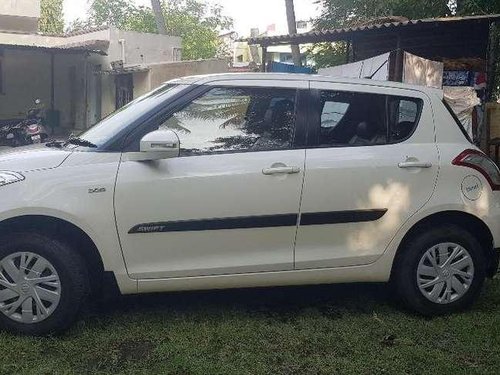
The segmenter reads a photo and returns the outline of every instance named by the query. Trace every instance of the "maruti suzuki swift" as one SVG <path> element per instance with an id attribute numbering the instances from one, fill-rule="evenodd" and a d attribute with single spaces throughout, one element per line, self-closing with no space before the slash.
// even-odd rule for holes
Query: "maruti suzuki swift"
<path id="1" fill-rule="evenodd" d="M 359 282 L 390 282 L 405 306 L 424 315 L 446 314 L 467 308 L 478 296 L 485 279 L 497 273 L 500 242 L 500 173 L 498 167 L 472 143 L 462 126 L 444 102 L 442 91 L 396 83 L 303 75 L 269 74 L 225 74 L 191 77 L 171 81 L 127 105 L 82 134 L 67 140 L 0 152 L 0 326 L 11 332 L 39 335 L 65 330 L 78 316 L 79 311 L 107 285 L 117 285 L 122 294 L 191 290 Z"/>

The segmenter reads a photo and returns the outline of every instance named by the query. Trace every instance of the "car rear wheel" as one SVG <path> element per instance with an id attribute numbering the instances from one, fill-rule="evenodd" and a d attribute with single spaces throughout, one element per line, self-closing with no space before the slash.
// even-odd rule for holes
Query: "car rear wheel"
<path id="1" fill-rule="evenodd" d="M 470 233 L 457 226 L 447 225 L 422 231 L 408 240 L 395 265 L 393 281 L 399 296 L 406 306 L 419 313 L 426 315 L 438 315 L 450 313 L 461 310 L 471 305 L 478 296 L 484 281 L 486 267 L 484 253 L 477 239 Z"/>
<path id="2" fill-rule="evenodd" d="M 75 319 L 85 299 L 88 289 L 88 279 L 86 267 L 81 257 L 71 247 L 64 243 L 35 233 L 17 233 L 0 238 L 0 324 L 2 328 L 14 333 L 41 335 L 60 332 L 67 328 Z"/>

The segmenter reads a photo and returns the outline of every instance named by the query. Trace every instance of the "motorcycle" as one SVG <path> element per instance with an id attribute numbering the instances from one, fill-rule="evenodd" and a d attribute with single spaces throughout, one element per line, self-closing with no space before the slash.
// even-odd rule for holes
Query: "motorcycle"
<path id="1" fill-rule="evenodd" d="M 49 135 L 43 123 L 44 119 L 44 110 L 40 99 L 35 99 L 35 107 L 28 110 L 26 118 L 18 123 L 6 125 L 0 129 L 0 144 L 16 147 L 33 144 L 42 143 L 46 141 Z"/>

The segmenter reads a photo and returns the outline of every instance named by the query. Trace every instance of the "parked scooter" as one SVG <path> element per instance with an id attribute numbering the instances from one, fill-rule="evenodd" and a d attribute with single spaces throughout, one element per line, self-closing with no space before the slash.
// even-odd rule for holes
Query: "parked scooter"
<path id="1" fill-rule="evenodd" d="M 48 138 L 48 134 L 44 125 L 43 126 L 44 116 L 44 110 L 43 105 L 40 99 L 35 99 L 35 107 L 29 109 L 26 117 L 27 118 L 16 124 L 11 124 L 0 128 L 0 144 L 15 147 L 45 142 Z"/>

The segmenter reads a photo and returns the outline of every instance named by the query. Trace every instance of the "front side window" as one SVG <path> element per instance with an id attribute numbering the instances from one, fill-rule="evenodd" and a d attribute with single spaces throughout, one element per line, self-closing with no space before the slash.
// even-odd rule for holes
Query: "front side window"
<path id="1" fill-rule="evenodd" d="M 216 87 L 210 90 L 171 116 L 158 127 L 162 129 L 169 129 L 174 131 L 179 135 L 181 146 L 181 156 L 188 156 L 218 153 L 281 150 L 285 150 L 292 147 L 294 133 L 295 117 L 296 89 L 258 88 Z"/>
<path id="2" fill-rule="evenodd" d="M 78 137 L 100 148 L 104 146 L 114 138 L 118 136 L 122 131 L 127 130 L 128 126 L 139 120 L 148 113 L 156 111 L 164 103 L 187 88 L 187 85 L 166 84 L 131 102 L 109 115 L 91 128 Z"/>

